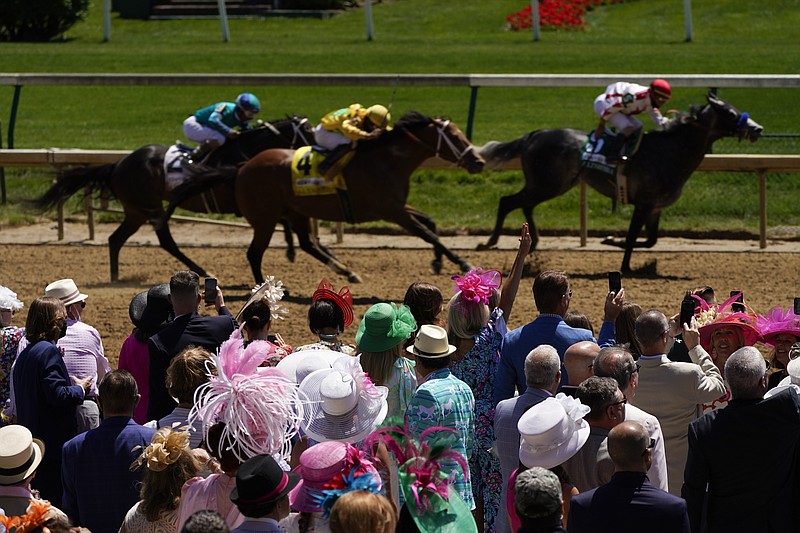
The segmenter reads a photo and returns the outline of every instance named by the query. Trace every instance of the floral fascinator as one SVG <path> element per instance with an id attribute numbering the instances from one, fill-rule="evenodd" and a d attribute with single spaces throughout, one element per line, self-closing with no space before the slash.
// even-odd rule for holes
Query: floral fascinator
<path id="1" fill-rule="evenodd" d="M 153 472 L 159 472 L 163 471 L 171 465 L 178 461 L 182 454 L 190 449 L 190 437 L 188 431 L 182 428 L 173 430 L 171 427 L 166 426 L 158 429 L 153 436 L 149 445 L 145 447 L 140 455 L 131 465 L 130 469 L 135 470 L 145 464 L 147 469 Z M 142 446 L 136 446 L 132 450 L 142 449 Z"/>
<path id="2" fill-rule="evenodd" d="M 39 500 L 31 498 L 26 514 L 19 516 L 6 516 L 0 513 L 0 522 L 7 533 L 29 533 L 37 530 L 48 531 L 48 528 L 43 526 L 50 521 L 57 517 L 57 512 L 48 501 Z"/>
<path id="3" fill-rule="evenodd" d="M 764 343 L 773 346 L 776 337 L 781 334 L 790 334 L 800 341 L 800 316 L 796 315 L 791 307 L 784 311 L 779 305 L 769 310 L 765 316 L 758 315 L 756 323 L 756 327 L 764 338 Z"/>
<path id="4" fill-rule="evenodd" d="M 304 410 L 304 405 L 295 383 L 274 367 L 259 367 L 265 359 L 265 350 L 272 349 L 267 341 L 252 341 L 245 349 L 240 339 L 234 335 L 220 347 L 219 355 L 213 356 L 207 364 L 207 374 L 210 380 L 195 391 L 194 404 L 189 416 L 189 425 L 200 419 L 204 438 L 208 437 L 208 428 L 220 422 L 225 423 L 220 442 L 220 450 L 230 449 L 240 462 L 261 454 L 286 456 L 290 451 L 290 441 L 297 434 Z"/>
<path id="5" fill-rule="evenodd" d="M 695 314 L 698 324 L 700 336 L 700 342 L 703 348 L 710 353 L 711 347 L 711 336 L 715 330 L 723 328 L 733 328 L 742 333 L 746 346 L 751 346 L 757 342 L 762 341 L 763 337 L 756 327 L 757 319 L 757 313 L 744 303 L 736 301 L 741 296 L 741 292 L 733 295 L 727 300 L 717 307 L 700 306 L 700 312 Z M 734 304 L 743 306 L 743 310 L 734 310 Z"/>
<path id="6" fill-rule="evenodd" d="M 451 448 L 456 435 L 455 430 L 439 426 L 428 428 L 421 433 L 418 441 L 410 435 L 407 427 L 389 426 L 377 430 L 365 440 L 365 446 L 370 448 L 373 444 L 383 442 L 397 459 L 399 465 L 398 472 L 399 482 L 407 508 L 419 530 L 424 533 L 468 533 L 477 532 L 477 528 L 471 512 L 464 502 L 453 489 L 450 477 L 442 471 L 442 461 L 456 462 L 465 473 L 468 469 L 464 456 Z"/>
<path id="7" fill-rule="evenodd" d="M 466 300 L 484 304 L 488 304 L 493 290 L 497 290 L 501 286 L 502 276 L 498 270 L 491 270 L 485 271 L 480 268 L 476 268 L 466 273 L 463 277 L 454 274 L 451 279 L 455 281 L 454 292 L 461 291 L 462 297 Z"/>
<path id="8" fill-rule="evenodd" d="M 269 306 L 272 320 L 283 320 L 288 313 L 288 309 L 280 304 L 285 292 L 282 281 L 276 280 L 274 276 L 267 276 L 266 280 L 261 284 L 253 287 L 251 296 L 244 305 L 235 318 L 238 323 L 242 314 L 247 307 L 257 301 L 266 300 Z"/>

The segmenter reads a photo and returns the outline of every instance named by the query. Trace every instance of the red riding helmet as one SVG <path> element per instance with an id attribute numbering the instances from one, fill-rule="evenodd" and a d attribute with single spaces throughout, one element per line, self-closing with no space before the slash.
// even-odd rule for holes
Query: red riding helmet
<path id="1" fill-rule="evenodd" d="M 662 79 L 656 79 L 650 84 L 650 88 L 654 95 L 662 99 L 667 100 L 671 97 L 671 88 L 669 84 L 666 80 Z"/>

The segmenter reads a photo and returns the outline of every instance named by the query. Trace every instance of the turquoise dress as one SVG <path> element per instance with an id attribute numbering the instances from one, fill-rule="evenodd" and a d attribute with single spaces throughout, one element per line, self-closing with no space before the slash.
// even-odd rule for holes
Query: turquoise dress
<path id="1" fill-rule="evenodd" d="M 475 398 L 475 445 L 469 458 L 473 494 L 477 497 L 482 497 L 484 502 L 484 511 L 485 533 L 492 533 L 496 531 L 495 522 L 499 510 L 502 485 L 502 475 L 498 457 L 491 451 L 494 441 L 494 417 L 495 411 L 493 382 L 496 368 L 500 358 L 500 351 L 507 328 L 500 308 L 496 308 L 491 314 L 488 322 L 475 338 L 473 348 L 458 361 L 451 363 L 450 368 L 455 376 L 471 387 Z"/>

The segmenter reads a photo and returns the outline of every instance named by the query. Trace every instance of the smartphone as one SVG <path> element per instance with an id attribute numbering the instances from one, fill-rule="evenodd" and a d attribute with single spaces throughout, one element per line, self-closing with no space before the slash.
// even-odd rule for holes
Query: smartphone
<path id="1" fill-rule="evenodd" d="M 618 271 L 608 272 L 609 291 L 618 294 L 622 287 L 621 282 L 621 273 Z"/>
<path id="2" fill-rule="evenodd" d="M 733 303 L 731 307 L 732 311 L 737 312 L 745 312 L 746 308 L 742 303 Z M 734 296 L 738 293 L 739 295 L 735 302 L 743 302 L 743 292 L 738 290 L 734 290 L 730 292 L 730 296 Z"/>
<path id="3" fill-rule="evenodd" d="M 795 297 L 794 300 L 794 314 L 796 315 L 800 315 L 800 297 Z"/>
<path id="4" fill-rule="evenodd" d="M 206 277 L 204 283 L 204 300 L 206 304 L 214 304 L 216 300 L 217 284 L 217 279 L 212 277 Z"/>
<path id="5" fill-rule="evenodd" d="M 273 343 L 274 344 L 277 340 L 277 336 L 275 335 L 270 334 L 266 337 L 268 341 Z"/>
<path id="6" fill-rule="evenodd" d="M 691 321 L 694 315 L 695 309 L 697 306 L 695 299 L 690 296 L 685 296 L 681 304 L 680 315 L 680 326 L 682 330 L 684 324 L 691 325 Z"/>

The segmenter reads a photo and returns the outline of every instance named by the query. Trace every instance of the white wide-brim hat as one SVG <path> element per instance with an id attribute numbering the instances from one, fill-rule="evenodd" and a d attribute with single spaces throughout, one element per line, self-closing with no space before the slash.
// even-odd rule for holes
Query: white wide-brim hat
<path id="1" fill-rule="evenodd" d="M 520 461 L 529 468 L 536 466 L 548 469 L 560 465 L 575 455 L 587 441 L 590 433 L 590 426 L 583 418 L 590 408 L 581 404 L 579 400 L 567 397 L 561 393 L 556 397 L 548 398 L 535 405 L 523 414 L 518 423 L 518 427 L 521 437 L 519 456 Z"/>
<path id="2" fill-rule="evenodd" d="M 387 398 L 388 388 L 369 384 L 370 392 L 366 391 L 359 379 L 344 371 L 332 368 L 314 371 L 302 380 L 298 390 L 308 402 L 304 408 L 300 427 L 308 436 L 317 441 L 338 441 L 350 443 L 359 442 L 368 436 L 386 417 L 388 410 Z"/>
<path id="3" fill-rule="evenodd" d="M 282 359 L 275 367 L 282 372 L 290 379 L 299 385 L 303 380 L 307 376 L 316 370 L 333 368 L 333 362 L 342 357 L 352 357 L 341 352 L 326 349 L 302 350 L 293 352 Z"/>
<path id="4" fill-rule="evenodd" d="M 86 300 L 88 295 L 81 293 L 72 279 L 63 279 L 51 283 L 45 288 L 45 297 L 53 297 L 59 299 L 66 307 L 74 303 Z"/>
<path id="5" fill-rule="evenodd" d="M 37 468 L 41 462 L 44 454 L 44 444 L 41 440 L 33 438 L 31 433 L 26 427 L 19 425 L 11 425 L 0 428 L 0 485 L 8 486 L 17 484 L 29 477 Z"/>
<path id="6" fill-rule="evenodd" d="M 415 337 L 414 344 L 406 348 L 408 352 L 418 356 L 430 358 L 436 358 L 447 357 L 456 350 L 455 346 L 449 344 L 446 330 L 438 326 L 427 324 L 421 326 Z"/>

